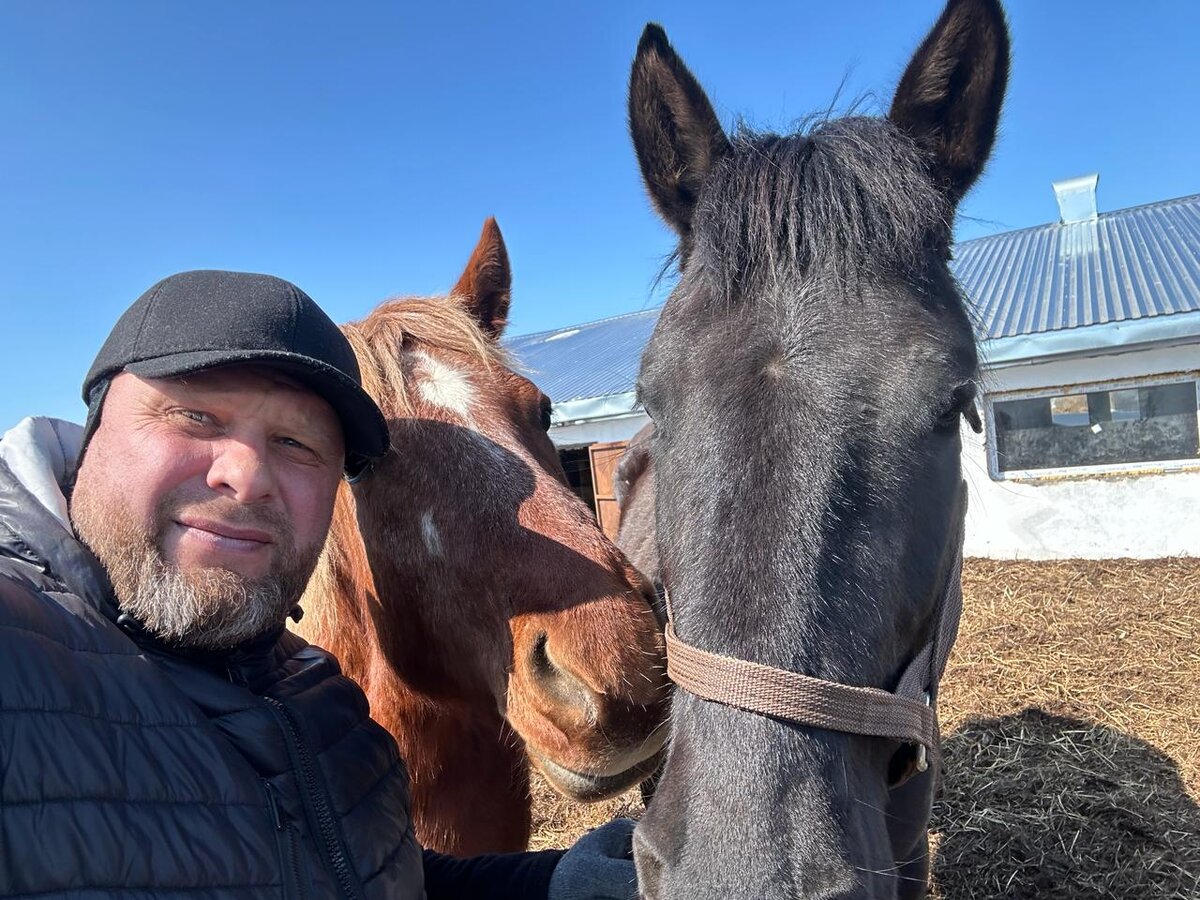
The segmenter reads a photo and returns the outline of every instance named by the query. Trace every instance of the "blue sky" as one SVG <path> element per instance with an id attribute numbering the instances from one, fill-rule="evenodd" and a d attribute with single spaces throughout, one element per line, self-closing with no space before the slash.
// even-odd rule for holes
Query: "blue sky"
<path id="1" fill-rule="evenodd" d="M 629 64 L 644 22 L 658 20 L 709 92 L 723 121 L 784 130 L 806 113 L 829 106 L 840 83 L 843 102 L 869 94 L 868 110 L 883 111 L 907 59 L 942 7 L 937 0 L 756 3 L 536 3 L 77 2 L 8 0 L 0 6 L 0 409 L 0 431 L 31 412 L 81 419 L 78 385 L 116 316 L 152 282 L 176 270 L 210 267 L 270 272 L 299 283 L 339 322 L 359 317 L 387 295 L 443 293 L 457 278 L 486 216 L 495 214 L 508 242 L 515 278 L 511 333 L 524 333 L 639 309 L 662 302 L 652 283 L 673 242 L 645 201 L 625 127 L 624 94 Z M 962 206 L 961 239 L 1056 219 L 1050 180 L 1098 171 L 1101 211 L 1199 192 L 1200 2 L 1016 0 L 1007 4 L 1014 41 L 1013 75 L 1000 138 L 990 172 Z"/>

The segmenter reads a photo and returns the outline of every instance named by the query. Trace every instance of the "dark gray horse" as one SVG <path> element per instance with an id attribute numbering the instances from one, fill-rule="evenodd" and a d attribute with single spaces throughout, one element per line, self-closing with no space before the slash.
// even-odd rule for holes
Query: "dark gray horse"
<path id="1" fill-rule="evenodd" d="M 959 420 L 973 418 L 977 360 L 971 325 L 948 267 L 955 207 L 983 169 L 993 144 L 1007 78 L 1009 36 L 996 0 L 951 0 L 901 78 L 887 117 L 835 119 L 793 136 L 723 131 L 705 94 L 656 25 L 646 27 L 632 68 L 629 103 L 630 125 L 644 180 L 657 211 L 678 234 L 679 278 L 643 357 L 638 392 L 657 428 L 632 450 L 624 468 L 626 507 L 656 494 L 657 553 L 639 553 L 628 530 L 625 547 L 643 566 L 656 568 L 670 594 L 679 637 L 702 648 L 839 683 L 893 690 L 901 672 L 938 625 L 940 599 L 954 572 L 963 512 Z M 893 741 L 803 726 L 704 700 L 680 689 L 674 699 L 670 752 L 657 795 L 635 834 L 640 889 L 647 898 L 889 898 L 922 896 L 927 885 L 927 824 L 935 776 L 933 768 L 897 787 L 901 772 L 911 771 L 912 748 Z M 654 489 L 639 484 L 653 463 Z"/>

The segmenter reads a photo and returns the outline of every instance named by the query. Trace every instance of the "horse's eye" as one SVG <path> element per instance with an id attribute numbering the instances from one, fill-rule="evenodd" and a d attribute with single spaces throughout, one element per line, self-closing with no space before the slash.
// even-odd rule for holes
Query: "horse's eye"
<path id="1" fill-rule="evenodd" d="M 640 376 L 636 383 L 635 390 L 635 401 L 640 406 L 642 411 L 653 421 L 654 415 L 650 405 L 647 401 L 648 392 Z"/>
<path id="2" fill-rule="evenodd" d="M 983 427 L 975 406 L 976 388 L 974 382 L 966 382 L 955 389 L 946 410 L 938 417 L 935 428 L 939 431 L 947 432 L 957 430 L 960 417 L 965 417 L 975 432 L 979 433 Z"/>
<path id="3" fill-rule="evenodd" d="M 543 430 L 548 432 L 552 424 L 552 406 L 548 400 L 542 404 L 540 412 L 540 423 Z"/>

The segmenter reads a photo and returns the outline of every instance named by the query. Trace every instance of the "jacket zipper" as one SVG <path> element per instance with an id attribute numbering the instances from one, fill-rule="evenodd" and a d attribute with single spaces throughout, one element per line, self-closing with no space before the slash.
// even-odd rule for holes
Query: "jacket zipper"
<path id="1" fill-rule="evenodd" d="M 311 754 L 290 712 L 282 702 L 270 697 L 264 697 L 269 707 L 280 722 L 298 776 L 301 780 L 306 801 L 305 806 L 317 831 L 317 846 L 323 851 L 324 861 L 333 875 L 343 897 L 347 900 L 359 900 L 354 875 L 337 834 L 337 824 L 321 786 Z"/>
<path id="2" fill-rule="evenodd" d="M 280 806 L 274 785 L 268 779 L 261 779 L 267 794 L 269 807 L 276 830 L 280 836 L 277 841 L 280 855 L 281 872 L 284 880 L 284 888 L 283 893 L 285 898 L 292 897 L 305 898 L 307 893 L 299 868 L 299 855 L 296 843 L 296 832 L 290 823 L 289 818 Z"/>

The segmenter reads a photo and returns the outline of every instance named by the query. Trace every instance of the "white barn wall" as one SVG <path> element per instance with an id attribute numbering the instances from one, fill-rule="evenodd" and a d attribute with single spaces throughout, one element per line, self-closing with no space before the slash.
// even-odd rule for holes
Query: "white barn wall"
<path id="1" fill-rule="evenodd" d="M 1200 556 L 1200 464 L 1188 471 L 1142 472 L 1023 482 L 993 480 L 989 475 L 985 437 L 964 429 L 964 472 L 971 493 L 964 552 L 969 556 L 1030 559 Z M 987 394 L 1085 384 L 1200 370 L 1200 345 L 1194 344 L 993 369 L 985 371 L 984 386 Z"/>
<path id="2" fill-rule="evenodd" d="M 591 421 L 552 427 L 549 434 L 556 447 L 563 448 L 586 446 L 593 443 L 629 440 L 645 425 L 649 423 L 649 417 L 642 412 L 621 417 L 600 419 Z"/>
<path id="3" fill-rule="evenodd" d="M 982 353 L 983 365 L 982 386 L 988 394 L 1095 383 L 1119 379 L 1145 377 L 1200 369 L 1200 343 L 1194 342 L 1168 347 L 1159 346 L 1118 352 L 1109 351 L 1093 355 L 994 367 L 987 366 L 986 348 Z"/>
<path id="4" fill-rule="evenodd" d="M 981 446 L 972 454 L 969 447 L 963 456 L 970 496 L 964 554 L 973 557 L 1037 559 L 1076 558 L 1102 559 L 1123 557 L 1146 558 L 1200 555 L 1200 472 L 1177 472 L 1159 475 L 1094 478 L 1043 484 L 991 481 L 986 472 L 986 462 Z"/>

